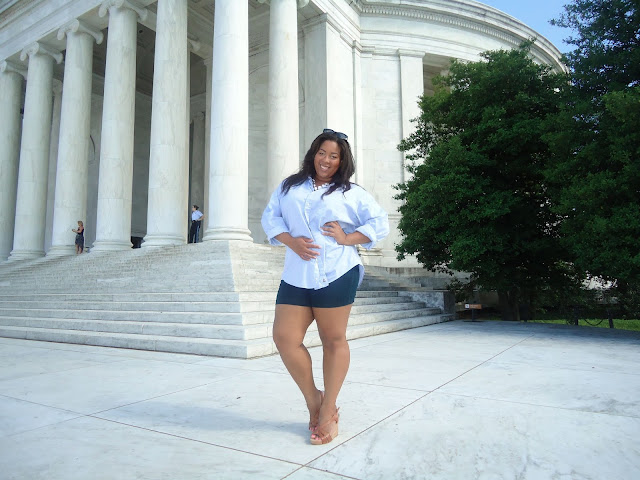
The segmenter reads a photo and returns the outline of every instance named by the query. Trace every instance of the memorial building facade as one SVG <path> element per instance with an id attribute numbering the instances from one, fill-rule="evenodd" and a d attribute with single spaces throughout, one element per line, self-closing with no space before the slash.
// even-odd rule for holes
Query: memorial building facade
<path id="1" fill-rule="evenodd" d="M 539 37 L 531 51 L 536 60 L 562 70 L 558 48 L 516 19 L 472 0 L 0 0 L 0 262 L 75 254 L 73 229 L 81 219 L 85 226 L 85 243 L 90 252 L 124 250 L 139 242 L 145 248 L 187 243 L 191 205 L 197 204 L 205 215 L 202 241 L 237 240 L 265 243 L 259 219 L 271 192 L 284 177 L 296 171 L 311 141 L 327 127 L 347 134 L 356 159 L 355 181 L 368 190 L 389 213 L 393 233 L 368 255 L 367 261 L 384 266 L 397 265 L 394 249 L 399 219 L 393 186 L 406 179 L 405 160 L 396 145 L 411 133 L 420 95 L 432 92 L 432 77 L 446 72 L 452 58 L 475 62 L 482 51 L 513 48 L 528 38 Z"/>

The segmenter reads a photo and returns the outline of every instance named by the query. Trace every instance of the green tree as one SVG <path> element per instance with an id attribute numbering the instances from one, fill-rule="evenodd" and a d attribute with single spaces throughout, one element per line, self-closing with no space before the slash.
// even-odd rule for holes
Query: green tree
<path id="1" fill-rule="evenodd" d="M 591 274 L 612 282 L 623 303 L 631 303 L 640 290 L 640 15 L 638 0 L 576 0 L 565 6 L 565 13 L 551 23 L 572 29 L 578 33 L 566 41 L 576 48 L 566 56 L 572 77 L 570 99 L 555 126 L 546 137 L 552 148 L 554 161 L 549 164 L 546 177 L 554 196 L 554 212 L 563 218 L 560 230 L 564 246 L 571 254 L 571 263 Z"/>
<path id="2" fill-rule="evenodd" d="M 423 96 L 420 101 L 421 112 L 415 132 L 398 146 L 414 164 L 409 169 L 413 178 L 398 186 L 401 218 L 398 226 L 403 238 L 396 248 L 400 260 L 410 253 L 429 270 L 445 272 L 459 271 L 470 272 L 474 287 L 498 291 L 504 319 L 518 319 L 520 303 L 535 307 L 545 292 L 560 290 L 565 285 L 575 285 L 577 280 L 564 258 L 558 235 L 559 218 L 552 210 L 543 175 L 549 156 L 548 145 L 542 140 L 549 120 L 560 112 L 563 88 L 568 80 L 565 75 L 552 72 L 549 66 L 536 64 L 530 57 L 531 42 L 525 42 L 517 50 L 485 52 L 483 61 L 468 63 L 453 61 L 448 75 L 434 80 L 436 91 L 433 97 Z"/>

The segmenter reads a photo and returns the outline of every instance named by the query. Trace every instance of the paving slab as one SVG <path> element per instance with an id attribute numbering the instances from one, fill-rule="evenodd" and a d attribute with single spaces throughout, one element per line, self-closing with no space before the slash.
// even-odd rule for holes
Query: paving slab
<path id="1" fill-rule="evenodd" d="M 91 417 L 83 417 L 0 440 L 0 470 L 5 480 L 50 480 L 54 479 L 133 480 L 145 479 L 164 480 L 187 479 L 191 480 L 210 479 L 238 480 L 243 478 L 280 479 L 298 469 L 296 465 L 187 439 L 167 435 Z"/>
<path id="2" fill-rule="evenodd" d="M 100 413 L 99 417 L 155 431 L 192 439 L 292 462 L 304 464 L 369 427 L 372 422 L 380 421 L 421 397 L 423 393 L 412 390 L 388 388 L 374 385 L 354 384 L 345 389 L 340 398 L 342 418 L 346 420 L 338 438 L 329 445 L 309 448 L 308 415 L 303 398 L 288 375 L 268 372 L 250 372 L 236 379 L 230 388 L 222 388 L 223 384 L 215 383 Z M 363 399 L 369 399 L 364 406 Z"/>
<path id="3" fill-rule="evenodd" d="M 134 359 L 126 359 L 122 361 L 47 374 L 0 381 L 0 395 L 85 414 L 90 414 L 203 385 L 241 374 L 239 370 L 167 362 L 149 361 Z"/>
<path id="4" fill-rule="evenodd" d="M 635 479 L 640 471 L 640 452 L 638 440 L 640 420 L 508 402 L 435 393 L 431 394 L 313 462 L 309 466 L 350 477 L 370 480 L 411 479 L 458 480 L 464 479 L 599 480 L 609 478 Z"/>
<path id="5" fill-rule="evenodd" d="M 506 322 L 469 322 L 457 321 L 351 341 L 351 367 L 339 399 L 341 409 L 340 436 L 327 446 L 309 445 L 308 416 L 302 397 L 277 356 L 243 360 L 0 338 L 0 478 L 13 480 L 174 479 L 404 480 L 409 479 L 460 480 L 483 479 L 638 480 L 640 473 L 640 334 L 605 329 Z M 322 348 L 310 350 L 318 385 L 322 387 Z"/>

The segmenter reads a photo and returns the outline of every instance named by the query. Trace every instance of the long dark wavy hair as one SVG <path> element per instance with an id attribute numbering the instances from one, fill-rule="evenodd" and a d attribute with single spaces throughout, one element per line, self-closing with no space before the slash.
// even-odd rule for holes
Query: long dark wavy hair
<path id="1" fill-rule="evenodd" d="M 348 141 L 339 137 L 334 133 L 328 132 L 321 134 L 315 138 L 305 156 L 300 170 L 296 173 L 286 178 L 282 185 L 283 194 L 287 194 L 291 187 L 300 185 L 306 181 L 308 177 L 315 178 L 316 174 L 314 163 L 314 158 L 324 141 L 332 141 L 336 142 L 340 150 L 340 163 L 338 169 L 331 179 L 333 184 L 322 196 L 330 194 L 339 188 L 344 192 L 348 191 L 351 187 L 351 183 L 349 180 L 355 172 L 355 165 L 353 155 Z"/>

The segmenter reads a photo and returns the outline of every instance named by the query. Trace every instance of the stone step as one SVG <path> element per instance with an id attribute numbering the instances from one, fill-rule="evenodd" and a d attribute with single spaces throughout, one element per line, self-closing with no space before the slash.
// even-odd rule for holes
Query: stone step
<path id="1" fill-rule="evenodd" d="M 239 340 L 180 337 L 99 332 L 44 328 L 0 326 L 0 336 L 13 338 L 123 348 L 239 358 L 253 358 L 278 353 L 270 337 L 250 340 Z M 430 315 L 373 323 L 355 325 L 347 329 L 347 339 L 353 339 L 432 324 L 450 320 L 450 315 Z M 306 346 L 315 346 L 321 344 L 318 332 L 310 329 L 304 341 Z"/>
<path id="2" fill-rule="evenodd" d="M 275 298 L 270 301 L 243 302 L 235 301 L 220 302 L 182 301 L 124 301 L 120 302 L 110 301 L 43 301 L 39 300 L 29 301 L 1 301 L 0 316 L 4 309 L 22 310 L 27 311 L 36 310 L 79 310 L 92 311 L 96 310 L 113 311 L 149 311 L 162 313 L 167 312 L 203 312 L 234 313 L 258 311 L 273 310 Z"/>
<path id="3" fill-rule="evenodd" d="M 442 314 L 438 315 L 428 315 L 389 320 L 380 322 L 372 323 L 360 324 L 348 327 L 347 332 L 347 339 L 349 340 L 409 329 L 449 321 L 453 319 L 453 315 Z M 321 340 L 317 331 L 309 330 L 303 342 L 307 346 L 318 346 L 322 344 Z"/>
<path id="4" fill-rule="evenodd" d="M 275 353 L 275 347 L 270 339 L 242 340 L 228 340 L 129 334 L 81 331 L 57 329 L 0 326 L 0 336 L 10 338 L 102 346 L 109 347 L 192 354 L 239 358 L 252 358 L 269 355 Z"/>
<path id="5" fill-rule="evenodd" d="M 54 310 L 42 309 L 33 309 L 29 310 L 0 308 L 0 320 L 4 317 L 31 317 L 55 319 L 102 320 L 148 322 L 188 323 L 214 325 L 249 325 L 267 322 L 273 319 L 273 311 L 267 312 L 249 312 L 245 313 L 231 312 L 226 313 L 214 312 L 174 312 L 99 310 L 81 310 L 59 309 Z"/>
<path id="6" fill-rule="evenodd" d="M 264 311 L 242 312 L 172 312 L 117 310 L 105 310 L 39 309 L 22 309 L 0 308 L 0 323 L 3 318 L 16 317 L 28 318 L 77 320 L 96 321 L 100 320 L 145 323 L 155 322 L 183 324 L 222 325 L 233 325 L 246 326 L 272 322 L 274 315 L 273 308 Z M 365 315 L 372 318 L 397 318 L 408 315 L 407 312 L 424 312 L 415 314 L 417 315 L 438 313 L 438 309 L 424 308 L 423 302 L 407 302 L 403 303 L 381 304 L 354 306 L 352 310 L 352 317 L 359 315 Z"/>
<path id="7" fill-rule="evenodd" d="M 41 300 L 23 301 L 3 300 L 0 304 L 0 316 L 5 310 L 12 311 L 29 311 L 70 310 L 101 311 L 149 311 L 162 313 L 167 312 L 204 312 L 231 313 L 273 311 L 275 298 L 268 301 L 223 302 L 199 301 L 139 301 L 135 302 L 95 301 L 45 301 Z M 400 308 L 410 308 L 411 299 L 404 297 L 373 297 L 364 299 L 356 298 L 354 305 L 354 311 L 371 311 L 377 308 L 385 309 Z"/>
<path id="8" fill-rule="evenodd" d="M 268 301 L 274 303 L 276 292 L 257 291 L 255 292 L 221 292 L 195 293 L 191 292 L 155 293 L 150 292 L 122 293 L 53 293 L 43 294 L 39 293 L 27 294 L 0 294 L 0 302 L 24 301 L 55 302 L 133 302 L 137 301 L 144 302 L 169 302 L 173 301 L 192 302 L 196 301 L 211 302 L 249 302 L 253 301 L 260 302 Z M 363 291 L 359 290 L 356 295 L 356 303 L 369 303 L 379 298 L 385 298 L 385 302 L 396 301 L 406 301 L 402 298 L 398 298 L 398 291 Z"/>
<path id="9" fill-rule="evenodd" d="M 194 338 L 226 339 L 235 340 L 247 340 L 259 338 L 266 338 L 271 336 L 272 324 L 268 323 L 253 325 L 223 325 L 149 322 L 83 319 L 19 317 L 1 317 L 0 326 L 39 328 L 129 334 L 185 337 Z"/>
<path id="10" fill-rule="evenodd" d="M 173 301 L 184 302 L 202 301 L 207 302 L 269 301 L 275 301 L 275 292 L 251 292 L 241 293 L 230 291 L 226 292 L 195 293 L 191 292 L 166 292 L 154 293 L 146 292 L 124 293 L 39 293 L 31 295 L 5 294 L 0 296 L 0 302 L 15 302 L 32 300 L 36 302 L 114 302 L 118 303 L 133 302 L 169 302 Z"/>

